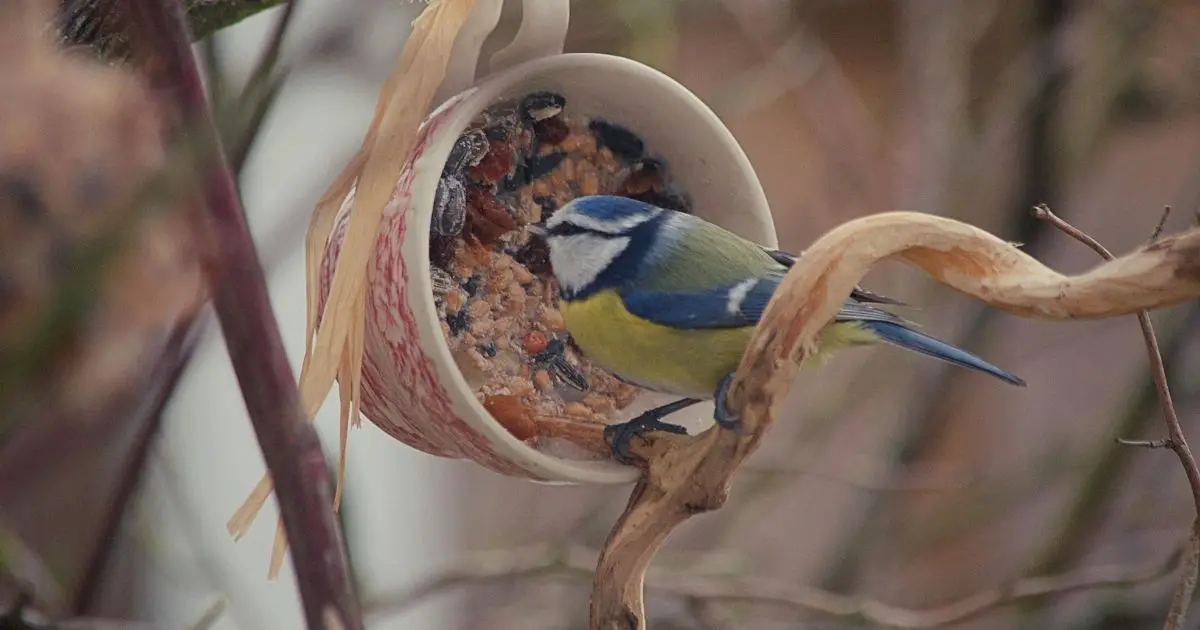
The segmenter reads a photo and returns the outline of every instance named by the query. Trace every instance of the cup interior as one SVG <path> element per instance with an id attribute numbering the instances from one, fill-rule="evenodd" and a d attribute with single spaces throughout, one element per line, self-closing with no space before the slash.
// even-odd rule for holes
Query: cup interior
<path id="1" fill-rule="evenodd" d="M 455 139 L 475 115 L 497 101 L 541 90 L 552 90 L 565 96 L 569 113 L 602 118 L 628 128 L 644 140 L 648 153 L 665 161 L 669 178 L 691 201 L 693 213 L 746 238 L 773 248 L 778 242 L 765 195 L 747 157 L 720 119 L 686 88 L 656 70 L 626 58 L 590 53 L 574 53 L 545 57 L 515 66 L 484 79 L 463 99 L 451 122 L 429 147 L 421 162 L 421 170 L 431 174 L 439 172 Z M 588 461 L 560 458 L 525 445 L 492 418 L 475 398 L 462 375 L 453 369 L 446 386 L 459 391 L 463 420 L 489 439 L 496 449 L 547 481 L 565 483 L 626 483 L 637 478 L 637 469 L 611 461 Z M 412 200 L 418 234 L 427 234 L 432 211 L 435 175 L 414 187 Z M 697 405 L 669 417 L 670 422 L 687 426 L 691 433 L 712 423 L 712 404 Z M 428 286 L 429 263 L 425 238 L 424 257 L 414 265 L 420 276 L 413 279 L 413 287 L 427 304 L 415 307 L 437 320 Z M 622 414 L 623 420 L 677 397 L 643 392 Z M 433 326 L 436 348 L 430 348 L 447 365 L 456 366 L 438 326 Z"/>

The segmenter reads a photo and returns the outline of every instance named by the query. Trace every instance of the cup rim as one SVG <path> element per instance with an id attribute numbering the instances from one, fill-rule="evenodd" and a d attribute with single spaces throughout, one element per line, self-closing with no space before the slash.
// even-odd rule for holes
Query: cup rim
<path id="1" fill-rule="evenodd" d="M 728 128 L 706 104 L 684 86 L 660 71 L 628 58 L 599 53 L 567 53 L 530 60 L 484 77 L 463 91 L 447 99 L 438 109 L 453 106 L 457 109 L 435 134 L 435 138 L 414 165 L 417 180 L 439 177 L 454 141 L 478 114 L 514 85 L 542 71 L 605 64 L 627 73 L 637 74 L 658 84 L 681 105 L 686 105 L 707 122 L 711 133 L 721 136 L 739 167 L 741 180 L 752 187 L 750 193 L 762 199 L 761 208 L 768 208 L 762 187 L 748 158 Z M 549 484 L 625 484 L 640 478 L 640 469 L 611 460 L 575 460 L 548 454 L 519 440 L 486 410 L 466 381 L 441 331 L 432 292 L 428 237 L 417 238 L 416 264 L 409 263 L 413 272 L 408 279 L 412 291 L 419 291 L 423 314 L 437 338 L 432 347 L 424 348 L 432 360 L 447 362 L 453 369 L 442 371 L 450 374 L 450 382 L 443 384 L 458 390 L 469 411 L 460 415 L 470 428 L 484 437 L 497 454 Z M 423 236 L 429 233 L 435 186 L 413 187 L 408 209 L 418 233 Z M 764 246 L 777 246 L 775 226 L 768 209 L 763 226 L 765 233 Z"/>

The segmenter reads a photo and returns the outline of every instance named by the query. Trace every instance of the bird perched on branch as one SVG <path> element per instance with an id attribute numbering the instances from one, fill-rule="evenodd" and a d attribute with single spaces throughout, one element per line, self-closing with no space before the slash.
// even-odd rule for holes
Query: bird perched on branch
<path id="1" fill-rule="evenodd" d="M 651 410 L 623 424 L 607 426 L 605 435 L 618 459 L 627 460 L 630 439 L 652 430 L 684 433 L 683 427 L 663 422 L 664 416 L 706 399 L 715 398 L 715 421 L 722 427 L 736 429 L 739 424 L 726 407 L 724 398 L 754 329 L 795 258 L 789 254 L 764 247 L 697 217 L 619 196 L 594 195 L 575 199 L 556 212 L 535 233 L 547 241 L 552 269 L 560 289 L 560 306 L 568 331 L 588 359 L 623 380 L 649 390 L 683 396 L 681 400 Z M 841 348 L 886 343 L 986 373 L 1018 386 L 1026 384 L 1021 379 L 969 353 L 917 331 L 910 321 L 871 305 L 901 303 L 857 288 L 819 338 L 818 358 Z"/>

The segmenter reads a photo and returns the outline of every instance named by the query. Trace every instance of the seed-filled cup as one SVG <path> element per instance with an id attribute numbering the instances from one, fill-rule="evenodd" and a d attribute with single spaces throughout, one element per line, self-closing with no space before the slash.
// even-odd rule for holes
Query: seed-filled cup
<path id="1" fill-rule="evenodd" d="M 748 159 L 724 124 L 691 92 L 661 72 L 625 58 L 598 54 L 561 54 L 567 2 L 527 1 L 521 31 L 512 45 L 494 57 L 507 67 L 471 83 L 475 64 L 461 60 L 478 54 L 478 45 L 495 24 L 500 2 L 480 2 L 457 44 L 442 91 L 452 93 L 425 121 L 384 214 L 371 264 L 372 282 L 367 294 L 361 412 L 387 433 L 406 444 L 438 456 L 469 459 L 499 473 L 556 483 L 623 483 L 635 480 L 638 471 L 608 458 L 580 457 L 553 440 L 522 432 L 508 417 L 498 421 L 498 400 L 516 401 L 506 384 L 528 382 L 526 401 L 551 396 L 574 413 L 602 397 L 586 390 L 616 383 L 581 357 L 572 357 L 566 332 L 542 321 L 552 315 L 553 284 L 540 279 L 523 283 L 530 295 L 502 296 L 488 294 L 519 285 L 534 269 L 521 261 L 526 238 L 517 231 L 494 240 L 467 216 L 465 229 L 449 237 L 436 237 L 438 231 L 454 233 L 457 223 L 446 219 L 447 195 L 465 195 L 477 209 L 485 190 L 494 190 L 501 205 L 508 199 L 514 223 L 542 221 L 565 199 L 610 187 L 646 162 L 664 170 L 669 187 L 662 199 L 683 199 L 687 211 L 769 247 L 778 244 L 766 199 Z M 515 103 L 527 122 L 559 113 L 554 105 L 522 113 L 519 104 L 531 94 L 556 94 L 566 101 L 561 116 L 576 126 L 568 145 L 588 144 L 599 165 L 572 161 L 575 149 L 519 144 L 528 159 L 519 169 L 538 170 L 534 162 L 552 160 L 559 171 L 546 176 L 563 190 L 552 191 L 552 184 L 531 182 L 525 172 L 495 174 L 489 189 L 478 184 L 480 167 L 467 157 L 462 178 L 468 191 L 447 193 L 447 162 L 460 138 L 501 102 Z M 601 400 L 581 422 L 592 422 L 605 414 L 614 423 L 674 398 L 621 386 L 619 410 Z M 321 270 L 322 303 L 327 294 L 351 207 L 353 192 L 343 203 L 327 243 Z M 610 137 L 576 142 L 574 136 L 606 130 L 606 124 L 631 132 L 644 146 L 644 161 L 623 159 Z M 482 386 L 495 397 L 481 392 L 480 373 L 465 363 L 464 354 L 485 366 L 508 360 L 504 387 Z M 666 420 L 696 430 L 712 421 L 711 403 L 675 413 Z M 464 261 L 483 257 L 493 266 L 488 274 L 472 276 Z M 432 252 L 441 266 L 431 265 L 431 240 L 437 251 L 450 239 L 458 253 L 450 263 L 445 251 Z M 469 319 L 477 314 L 487 330 L 472 330 Z M 494 143 L 504 139 L 489 128 L 488 138 Z M 463 166 L 461 142 L 454 161 Z M 540 207 L 524 217 L 534 198 Z M 558 391 L 577 398 L 565 404 Z M 504 317 L 501 311 L 516 308 L 518 314 Z M 564 351 L 571 361 L 549 355 Z M 537 324 L 522 321 L 525 312 Z"/>

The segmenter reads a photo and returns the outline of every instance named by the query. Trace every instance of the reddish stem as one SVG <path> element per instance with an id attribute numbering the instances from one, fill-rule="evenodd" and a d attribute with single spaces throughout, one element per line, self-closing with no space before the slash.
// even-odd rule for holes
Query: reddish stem
<path id="1" fill-rule="evenodd" d="M 214 305 L 248 411 L 267 467 L 273 478 L 308 625 L 312 629 L 362 629 L 362 616 L 350 583 L 342 537 L 334 515 L 326 463 L 317 435 L 300 408 L 298 391 L 269 300 L 265 277 L 243 214 L 233 176 L 227 166 L 179 6 L 173 0 L 122 0 L 123 13 L 129 21 L 134 56 L 156 88 L 169 95 L 182 121 L 197 132 L 199 144 L 215 149 L 204 154 L 209 161 L 202 180 L 206 214 L 207 239 L 215 252 L 210 280 Z"/>

